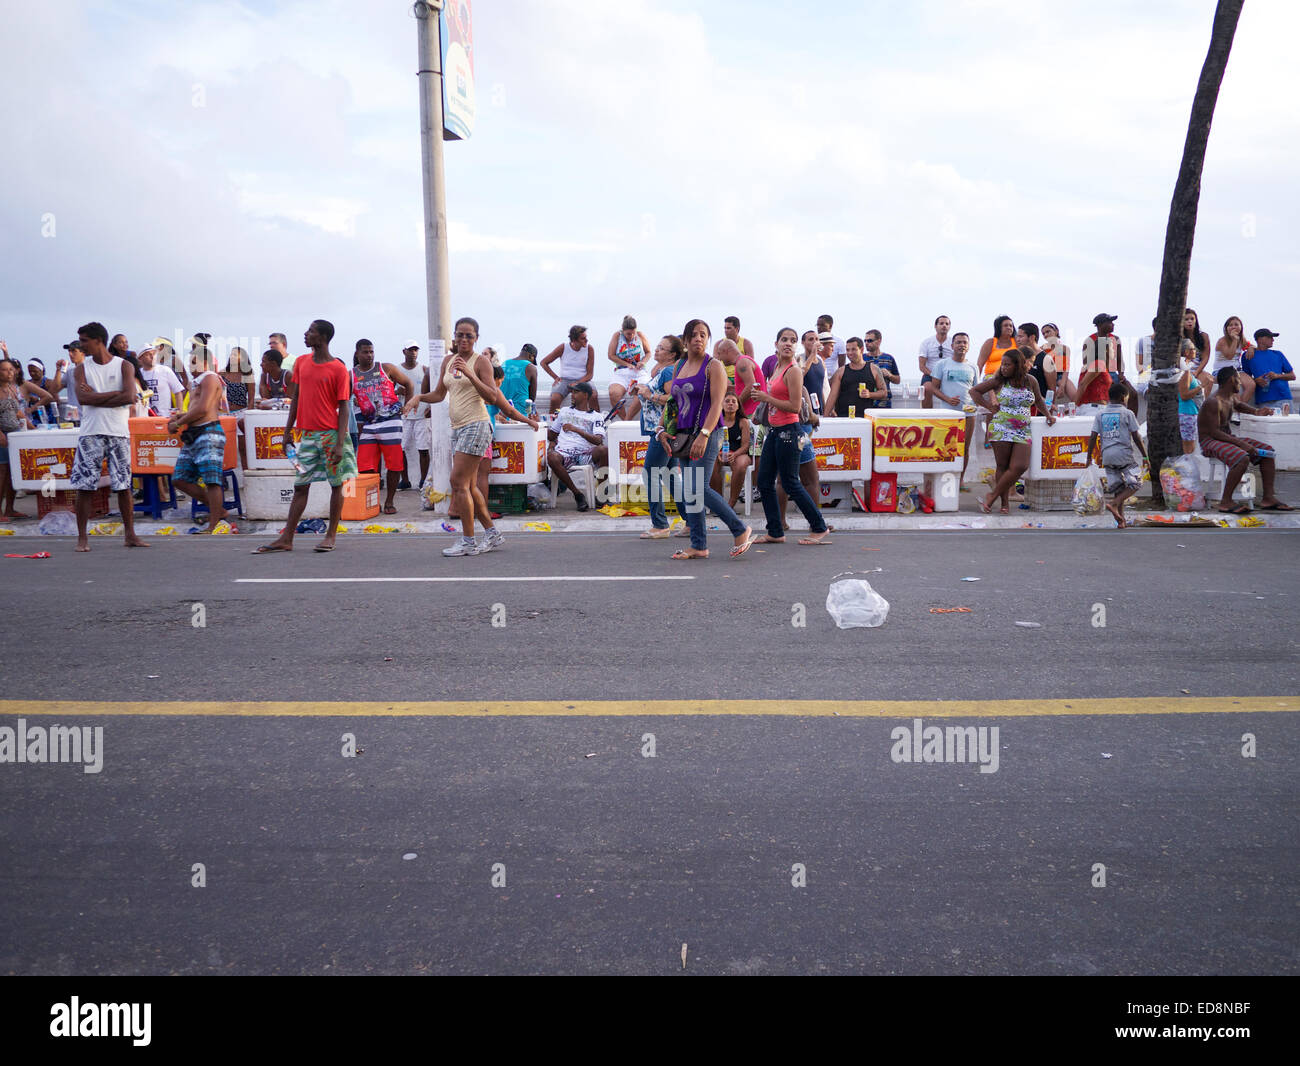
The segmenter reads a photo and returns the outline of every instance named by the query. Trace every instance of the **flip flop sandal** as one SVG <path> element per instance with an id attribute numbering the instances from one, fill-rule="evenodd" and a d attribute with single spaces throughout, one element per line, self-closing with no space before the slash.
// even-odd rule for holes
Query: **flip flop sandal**
<path id="1" fill-rule="evenodd" d="M 708 558 L 707 554 L 694 554 L 686 550 L 678 550 L 673 553 L 671 558 L 675 560 L 681 560 L 704 559 Z"/>
<path id="2" fill-rule="evenodd" d="M 673 534 L 666 528 L 662 529 L 655 529 L 643 532 L 639 535 L 639 539 L 664 539 L 669 537 Z"/>
<path id="3" fill-rule="evenodd" d="M 733 546 L 730 552 L 731 558 L 738 558 L 746 553 L 756 540 L 752 532 L 747 537 L 746 541 L 741 545 Z"/>
<path id="4" fill-rule="evenodd" d="M 335 549 L 335 545 L 318 545 L 313 548 L 314 552 L 320 553 L 331 552 Z"/>
<path id="5" fill-rule="evenodd" d="M 291 552 L 293 548 L 284 547 L 273 545 L 262 545 L 255 549 L 250 553 L 255 555 L 270 554 L 286 552 Z"/>
<path id="6" fill-rule="evenodd" d="M 827 538 L 818 539 L 808 538 L 800 538 L 797 543 L 802 546 L 829 546 L 833 543 Z"/>
<path id="7" fill-rule="evenodd" d="M 394 506 L 385 506 L 382 511 L 382 513 L 390 515 L 397 514 L 397 508 Z"/>
<path id="8" fill-rule="evenodd" d="M 683 526 L 683 528 L 679 530 L 671 532 L 670 536 L 684 538 L 688 538 L 690 534 L 689 527 Z"/>
<path id="9" fill-rule="evenodd" d="M 978 505 L 982 513 L 986 515 L 992 514 L 992 509 L 990 504 L 989 504 L 982 499 L 978 501 Z"/>
<path id="10" fill-rule="evenodd" d="M 1272 505 L 1262 505 L 1257 509 L 1267 511 L 1272 511 L 1287 512 L 1294 511 L 1297 509 L 1284 503 L 1279 503 Z"/>

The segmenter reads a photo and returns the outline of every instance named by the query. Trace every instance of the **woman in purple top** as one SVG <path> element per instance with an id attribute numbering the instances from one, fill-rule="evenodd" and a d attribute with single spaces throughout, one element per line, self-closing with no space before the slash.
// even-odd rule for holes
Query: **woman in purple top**
<path id="1" fill-rule="evenodd" d="M 680 481 L 674 480 L 676 505 L 690 530 L 690 548 L 674 552 L 673 559 L 708 558 L 705 522 L 705 506 L 726 524 L 734 539 L 731 557 L 743 556 L 753 541 L 752 530 L 742 522 L 720 494 L 713 490 L 709 483 L 721 442 L 720 418 L 728 380 L 722 363 L 709 355 L 711 332 L 704 321 L 696 319 L 688 322 L 683 333 L 688 355 L 676 371 L 669 387 L 677 406 L 677 434 L 689 436 L 698 430 L 687 457 L 671 460 L 683 471 Z M 660 428 L 660 439 L 671 455 L 673 439 Z"/>

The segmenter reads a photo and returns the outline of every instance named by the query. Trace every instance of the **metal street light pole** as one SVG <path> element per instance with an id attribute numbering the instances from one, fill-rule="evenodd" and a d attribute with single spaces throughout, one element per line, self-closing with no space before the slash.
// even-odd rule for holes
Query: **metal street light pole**
<path id="1" fill-rule="evenodd" d="M 444 0 L 418 0 L 412 5 L 419 32 L 419 79 L 425 236 L 428 347 L 430 380 L 436 382 L 442 363 L 435 364 L 433 341 L 448 345 L 451 324 L 443 148 L 443 95 L 439 17 Z M 449 414 L 445 404 L 431 406 L 432 434 L 429 473 L 435 491 L 443 494 L 436 508 L 437 512 L 446 512 L 450 493 L 451 441 Z"/>

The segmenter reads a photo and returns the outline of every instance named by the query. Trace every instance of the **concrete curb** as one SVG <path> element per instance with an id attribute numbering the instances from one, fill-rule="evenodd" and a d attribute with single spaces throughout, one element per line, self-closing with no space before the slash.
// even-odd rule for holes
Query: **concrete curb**
<path id="1" fill-rule="evenodd" d="M 1034 530 L 1115 529 L 1110 515 L 1082 517 L 1071 513 L 1047 513 L 1027 511 L 1008 516 L 954 512 L 930 515 L 849 515 L 827 514 L 827 520 L 839 532 L 947 532 L 959 530 L 1005 531 Z M 541 512 L 531 516 L 498 519 L 497 526 L 504 534 L 562 533 L 635 535 L 649 528 L 648 519 L 551 515 Z M 443 528 L 444 522 L 453 527 L 452 533 L 459 532 L 459 525 L 440 518 L 402 521 L 381 517 L 365 522 L 343 522 L 347 536 L 453 535 Z M 1276 514 L 1256 511 L 1249 517 L 1263 520 L 1264 526 L 1241 526 L 1239 518 L 1227 518 L 1229 529 L 1256 528 L 1286 529 L 1300 528 L 1300 512 Z M 1128 518 L 1133 527 L 1149 514 L 1161 514 L 1171 519 L 1168 528 L 1204 529 L 1189 524 L 1198 515 L 1166 512 L 1132 512 Z M 244 536 L 275 536 L 283 526 L 279 521 L 238 523 Z M 158 536 L 158 530 L 169 526 L 185 537 L 188 524 L 136 520 L 138 534 Z M 11 527 L 13 537 L 70 540 L 72 536 L 41 537 L 34 521 Z M 396 533 L 363 533 L 365 525 L 396 527 Z M 763 525 L 760 514 L 741 519 L 760 533 Z M 809 528 L 803 518 L 791 518 L 791 531 L 805 531 Z M 724 527 L 711 516 L 708 525 L 709 532 L 721 532 Z M 544 531 L 525 528 L 533 523 L 543 523 L 551 528 Z M 91 526 L 120 521 L 110 517 L 94 521 Z M 1199 516 L 1213 521 L 1221 517 L 1209 511 Z"/>

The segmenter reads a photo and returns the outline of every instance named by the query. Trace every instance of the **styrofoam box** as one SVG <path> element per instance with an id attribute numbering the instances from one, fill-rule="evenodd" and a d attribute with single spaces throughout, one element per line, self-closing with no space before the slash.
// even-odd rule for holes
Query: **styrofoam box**
<path id="1" fill-rule="evenodd" d="M 1263 416 L 1240 414 L 1241 424 L 1239 430 L 1234 430 L 1234 435 L 1256 439 L 1273 447 L 1276 454 L 1275 461 L 1277 470 L 1300 470 L 1300 414 Z"/>
<path id="2" fill-rule="evenodd" d="M 276 471 L 246 470 L 242 491 L 242 502 L 245 513 L 250 519 L 265 520 L 282 520 L 287 519 L 294 492 L 294 476 Z M 321 481 L 312 484 L 303 518 L 328 518 L 331 492 L 328 482 Z"/>

